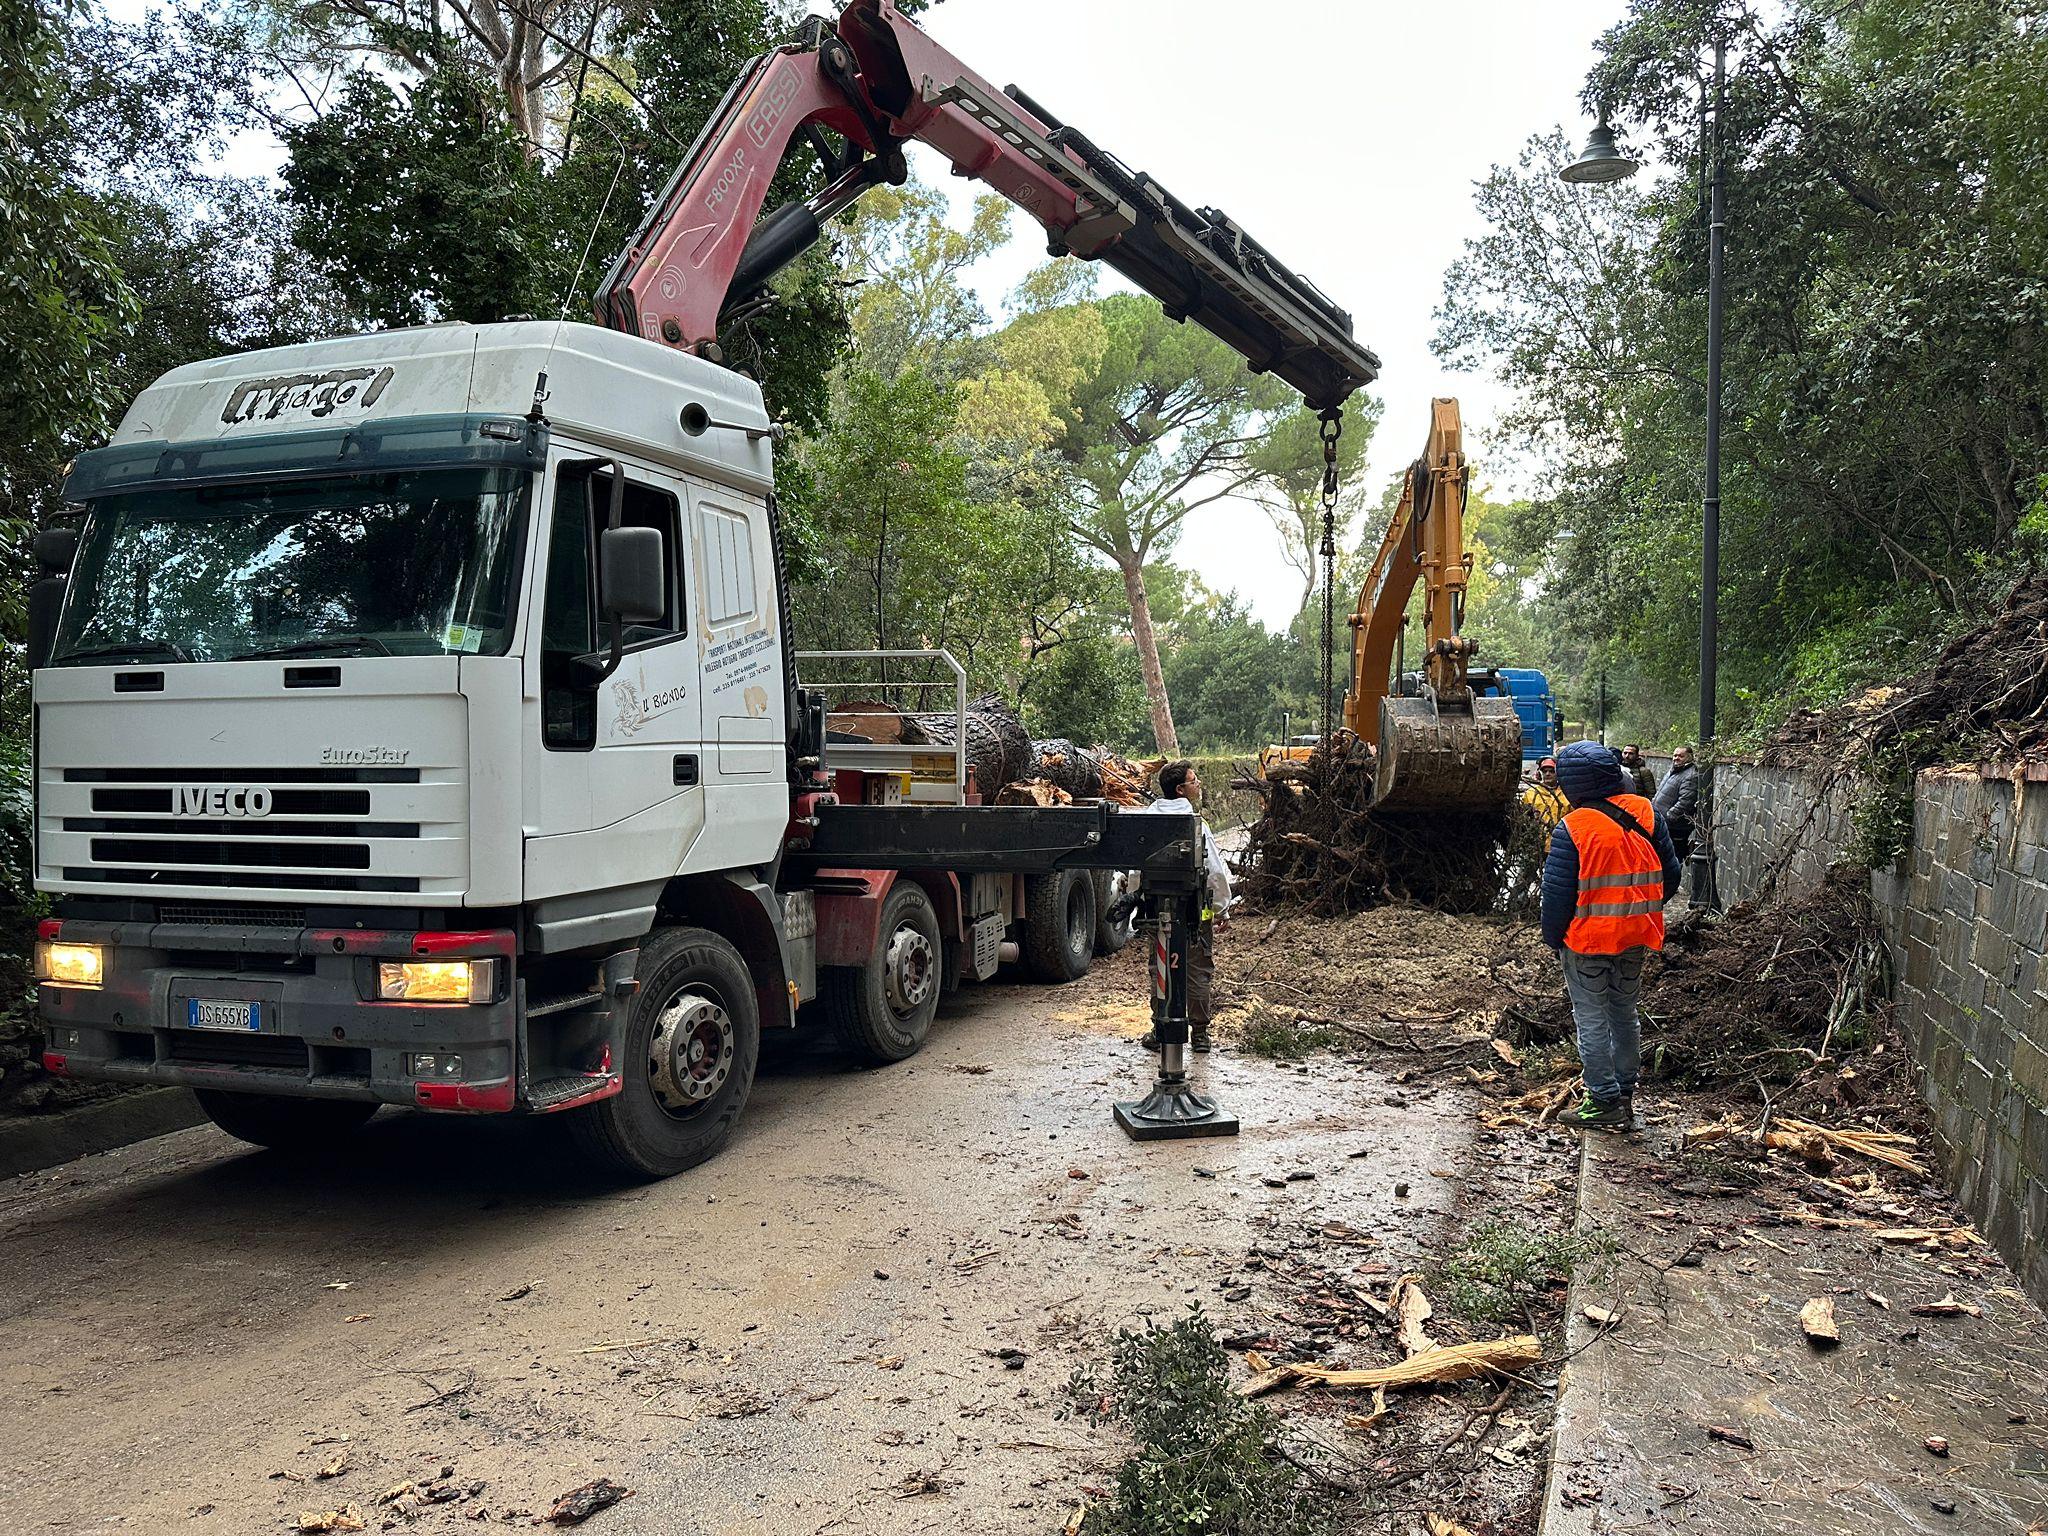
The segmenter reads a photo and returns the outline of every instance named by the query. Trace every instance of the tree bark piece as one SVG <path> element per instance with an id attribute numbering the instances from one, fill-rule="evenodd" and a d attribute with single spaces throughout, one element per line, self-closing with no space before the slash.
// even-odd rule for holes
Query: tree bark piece
<path id="1" fill-rule="evenodd" d="M 1840 1336 L 1835 1316 L 1835 1307 L 1832 1298 L 1816 1297 L 1807 1301 L 1801 1309 L 1799 1316 L 1800 1326 L 1806 1337 L 1819 1348 L 1830 1348 L 1840 1343 Z"/>
<path id="2" fill-rule="evenodd" d="M 1427 1325 L 1433 1316 L 1433 1306 L 1414 1274 L 1407 1274 L 1398 1279 L 1389 1302 L 1397 1320 L 1397 1339 L 1405 1355 L 1410 1357 L 1439 1347 L 1427 1331 Z"/>

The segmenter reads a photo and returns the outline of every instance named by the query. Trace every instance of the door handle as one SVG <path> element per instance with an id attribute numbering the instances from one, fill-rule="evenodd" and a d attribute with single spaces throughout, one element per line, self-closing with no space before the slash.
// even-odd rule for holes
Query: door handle
<path id="1" fill-rule="evenodd" d="M 695 754 L 677 754 L 672 758 L 673 783 L 678 786 L 696 786 L 699 782 L 699 772 L 698 759 Z"/>

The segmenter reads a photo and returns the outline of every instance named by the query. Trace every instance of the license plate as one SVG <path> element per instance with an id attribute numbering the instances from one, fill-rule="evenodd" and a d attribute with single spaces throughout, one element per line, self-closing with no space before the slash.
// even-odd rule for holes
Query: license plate
<path id="1" fill-rule="evenodd" d="M 259 1004 L 252 1001 L 225 1001 L 189 999 L 187 1004 L 189 1028 L 231 1031 L 256 1031 L 260 1029 Z"/>

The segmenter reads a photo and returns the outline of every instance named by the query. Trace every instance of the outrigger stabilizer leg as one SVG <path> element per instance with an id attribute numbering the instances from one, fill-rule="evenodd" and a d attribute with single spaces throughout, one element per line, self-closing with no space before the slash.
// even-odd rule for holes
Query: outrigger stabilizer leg
<path id="1" fill-rule="evenodd" d="M 1240 1127 L 1237 1117 L 1220 1109 L 1213 1099 L 1194 1090 L 1185 1073 L 1190 1032 L 1187 1014 L 1187 963 L 1192 898 L 1178 895 L 1146 895 L 1152 940 L 1152 1022 L 1161 1050 L 1160 1073 L 1150 1094 L 1142 1100 L 1115 1102 L 1114 1113 L 1118 1125 L 1134 1140 L 1192 1138 L 1237 1135 Z"/>

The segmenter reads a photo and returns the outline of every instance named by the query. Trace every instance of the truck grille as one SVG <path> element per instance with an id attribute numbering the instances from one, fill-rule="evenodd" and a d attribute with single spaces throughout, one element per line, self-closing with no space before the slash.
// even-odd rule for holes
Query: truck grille
<path id="1" fill-rule="evenodd" d="M 310 1060 L 305 1039 L 275 1035 L 211 1033 L 201 1031 L 169 1030 L 166 1050 L 170 1060 L 179 1062 L 253 1067 L 306 1073 Z"/>
<path id="2" fill-rule="evenodd" d="M 298 929 L 307 926 L 307 912 L 305 907 L 256 907 L 227 904 L 183 904 L 165 903 L 158 908 L 158 920 L 165 924 L 190 925 L 214 925 Z"/>
<path id="3" fill-rule="evenodd" d="M 379 872 L 391 866 L 422 868 L 413 858 L 388 851 L 432 836 L 417 818 L 423 775 L 417 768 L 93 768 L 63 768 L 64 813 L 44 820 L 45 830 L 85 835 L 66 839 L 65 881 L 221 889 L 417 892 L 423 888 L 419 875 Z M 231 794 L 225 805 L 215 797 L 223 785 Z M 252 800 L 262 806 L 261 814 L 245 813 Z"/>

